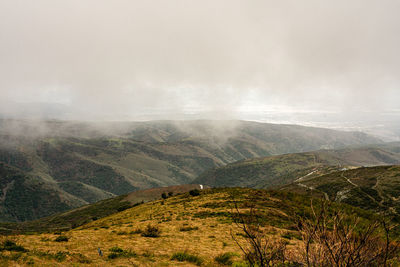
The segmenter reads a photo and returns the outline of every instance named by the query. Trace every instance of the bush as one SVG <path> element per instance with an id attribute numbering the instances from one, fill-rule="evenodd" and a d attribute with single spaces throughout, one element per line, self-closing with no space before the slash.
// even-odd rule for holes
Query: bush
<path id="1" fill-rule="evenodd" d="M 121 248 L 117 247 L 114 247 L 110 248 L 110 250 L 111 253 L 107 256 L 109 259 L 121 258 L 120 257 L 126 258 L 135 257 L 138 255 L 134 252 L 129 250 L 124 250 Z"/>
<path id="2" fill-rule="evenodd" d="M 69 238 L 66 236 L 61 235 L 59 236 L 55 239 L 55 242 L 68 242 Z"/>
<path id="3" fill-rule="evenodd" d="M 159 237 L 161 233 L 161 231 L 158 226 L 153 226 L 149 224 L 146 228 L 141 234 L 142 236 L 147 237 L 151 237 L 156 238 L 154 237 Z"/>
<path id="4" fill-rule="evenodd" d="M 66 252 L 58 251 L 58 252 L 54 254 L 54 258 L 57 262 L 61 262 L 65 260 L 68 253 Z"/>
<path id="5" fill-rule="evenodd" d="M 171 258 L 171 260 L 175 260 L 183 262 L 184 261 L 190 262 L 195 264 L 199 266 L 202 264 L 203 260 L 203 259 L 197 256 L 189 254 L 190 253 L 184 252 L 177 252 L 176 254 L 175 252 Z"/>
<path id="6" fill-rule="evenodd" d="M 112 247 L 111 249 L 110 247 L 110 252 L 121 253 L 123 252 L 123 249 L 118 247 Z"/>
<path id="7" fill-rule="evenodd" d="M 90 259 L 89 259 L 84 255 L 80 253 L 76 253 L 71 255 L 75 261 L 80 262 L 78 263 L 83 263 L 88 264 L 92 262 Z"/>
<path id="8" fill-rule="evenodd" d="M 236 253 L 229 252 L 221 254 L 215 258 L 215 261 L 219 263 L 220 264 L 230 266 L 233 264 L 232 257 L 237 256 L 237 254 Z"/>
<path id="9" fill-rule="evenodd" d="M 59 251 L 55 253 L 45 252 L 35 250 L 31 253 L 36 256 L 41 258 L 45 258 L 51 260 L 56 260 L 57 262 L 61 262 L 65 260 L 67 255 L 71 255 L 67 252 Z"/>
<path id="10" fill-rule="evenodd" d="M 164 191 L 161 195 L 161 196 L 163 199 L 167 199 L 168 197 L 166 193 Z"/>
<path id="11" fill-rule="evenodd" d="M 190 190 L 189 193 L 191 196 L 199 196 L 200 195 L 200 191 L 197 189 L 192 189 L 194 190 Z"/>
<path id="12" fill-rule="evenodd" d="M 314 212 L 311 219 L 300 217 L 298 220 L 299 230 L 302 236 L 304 255 L 301 262 L 310 266 L 388 266 L 388 262 L 392 259 L 395 259 L 400 251 L 400 245 L 390 240 L 390 228 L 388 224 L 385 220 L 372 220 L 365 223 L 361 222 L 358 216 L 346 213 L 342 210 L 335 208 L 331 203 L 326 201 L 321 203 L 320 207 L 314 208 L 311 202 L 311 207 Z"/>
<path id="13" fill-rule="evenodd" d="M 10 251 L 25 252 L 28 250 L 19 245 L 18 245 L 13 241 L 9 240 L 5 240 L 1 246 L 0 249 L 0 251 L 7 250 L 5 251 Z"/>

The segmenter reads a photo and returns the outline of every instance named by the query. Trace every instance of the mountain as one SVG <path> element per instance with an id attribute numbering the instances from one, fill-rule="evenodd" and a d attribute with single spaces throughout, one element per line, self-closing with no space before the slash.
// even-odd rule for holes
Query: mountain
<path id="1" fill-rule="evenodd" d="M 49 214 L 67 210 L 72 206 L 76 206 L 81 204 L 78 199 L 70 195 L 64 194 L 56 187 L 46 184 L 38 179 L 27 175 L 15 168 L 0 162 L 0 183 L 1 187 L 0 196 L 0 209 L 1 219 L 4 221 L 25 220 L 45 216 Z"/>
<path id="2" fill-rule="evenodd" d="M 18 120 L 0 120 L 0 161 L 2 165 L 2 172 L 0 188 L 2 195 L 0 203 L 0 221 L 21 221 L 35 219 L 118 195 L 149 188 L 192 183 L 195 178 L 206 170 L 248 158 L 328 148 L 337 148 L 349 145 L 360 145 L 372 143 L 381 143 L 378 139 L 359 132 L 342 132 L 331 130 L 290 125 L 279 125 L 240 121 L 171 121 L 90 123 L 78 122 Z M 13 195 L 24 195 L 25 198 L 13 198 Z M 42 204 L 47 199 L 53 199 L 52 203 Z"/>
<path id="3" fill-rule="evenodd" d="M 264 188 L 286 184 L 305 176 L 310 178 L 341 169 L 346 166 L 368 166 L 383 165 L 400 164 L 400 143 L 390 143 L 388 144 L 347 148 L 336 150 L 323 150 L 311 152 L 289 154 L 250 159 L 240 161 L 206 171 L 192 182 L 196 184 L 203 184 L 214 187 L 234 187 L 238 186 L 243 187 Z"/>
<path id="4" fill-rule="evenodd" d="M 315 177 L 308 177 L 298 180 L 291 184 L 283 186 L 281 190 L 307 194 L 313 194 L 325 197 L 329 200 L 348 204 L 370 210 L 390 212 L 400 216 L 400 200 L 399 196 L 400 190 L 400 166 L 376 166 L 374 167 L 363 167 L 347 170 L 338 171 Z"/>

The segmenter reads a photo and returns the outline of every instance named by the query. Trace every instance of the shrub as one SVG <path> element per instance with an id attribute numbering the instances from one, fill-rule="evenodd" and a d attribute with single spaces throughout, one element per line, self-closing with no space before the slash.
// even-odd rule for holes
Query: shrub
<path id="1" fill-rule="evenodd" d="M 309 266 L 388 266 L 388 260 L 396 258 L 399 252 L 400 248 L 399 244 L 391 242 L 390 237 L 390 229 L 386 221 L 372 220 L 364 224 L 360 221 L 359 217 L 352 214 L 345 214 L 343 210 L 335 209 L 331 212 L 332 207 L 330 202 L 322 202 L 319 208 L 314 208 L 312 204 L 313 216 L 311 219 L 303 218 L 299 218 L 298 225 L 302 236 L 304 253 L 303 262 Z"/>
<path id="2" fill-rule="evenodd" d="M 216 257 L 215 260 L 217 262 L 220 264 L 225 265 L 231 266 L 233 264 L 232 257 L 237 256 L 238 254 L 230 252 L 226 252 L 226 253 L 221 254 Z"/>
<path id="3" fill-rule="evenodd" d="M 110 248 L 110 250 L 111 253 L 107 256 L 109 259 L 121 258 L 120 257 L 126 258 L 135 257 L 138 255 L 134 252 L 129 250 L 124 250 L 121 248 L 117 247 L 114 247 Z"/>
<path id="4" fill-rule="evenodd" d="M 112 247 L 111 249 L 110 247 L 110 252 L 121 253 L 123 252 L 123 249 L 118 247 Z"/>
<path id="5" fill-rule="evenodd" d="M 129 234 L 125 231 L 119 231 L 115 233 L 118 235 L 125 235 Z"/>
<path id="6" fill-rule="evenodd" d="M 248 214 L 241 213 L 236 202 L 235 204 L 236 214 L 237 218 L 235 222 L 236 226 L 241 230 L 245 238 L 245 241 L 239 241 L 235 235 L 231 231 L 231 236 L 243 253 L 246 260 L 250 266 L 258 266 L 262 267 L 267 266 L 274 266 L 280 264 L 284 264 L 285 262 L 286 243 L 281 240 L 276 240 L 269 238 L 259 224 L 259 212 L 252 205 Z"/>
<path id="7" fill-rule="evenodd" d="M 200 191 L 197 189 L 192 189 L 194 190 L 190 190 L 189 193 L 191 196 L 199 196 L 200 195 Z"/>
<path id="8" fill-rule="evenodd" d="M 202 264 L 203 260 L 203 259 L 197 256 L 189 254 L 190 253 L 184 252 L 177 252 L 176 254 L 175 252 L 171 258 L 171 260 L 175 260 L 183 262 L 184 261 L 190 262 L 195 264 L 199 266 Z"/>
<path id="9" fill-rule="evenodd" d="M 66 259 L 66 255 L 69 253 L 65 252 L 58 251 L 58 252 L 54 254 L 54 258 L 57 262 L 61 262 L 65 260 Z"/>
<path id="10" fill-rule="evenodd" d="M 67 236 L 62 235 L 58 236 L 55 240 L 57 242 L 68 242 L 69 238 Z"/>
<path id="11" fill-rule="evenodd" d="M 142 236 L 147 237 L 151 237 L 156 238 L 154 237 L 159 237 L 161 233 L 161 231 L 158 226 L 153 226 L 149 224 L 146 228 L 141 234 Z"/>
<path id="12" fill-rule="evenodd" d="M 164 191 L 161 195 L 161 196 L 163 199 L 167 199 L 168 197 L 166 193 Z"/>
<path id="13" fill-rule="evenodd" d="M 9 240 L 5 240 L 1 246 L 0 249 L 0 251 L 4 250 L 9 251 L 26 252 L 28 250 L 23 247 L 19 245 L 18 245 L 13 241 Z"/>
<path id="14" fill-rule="evenodd" d="M 51 260 L 56 260 L 57 262 L 61 262 L 65 260 L 67 255 L 69 255 L 69 253 L 67 252 L 57 251 L 59 252 L 54 253 L 38 251 L 37 252 L 36 250 L 31 253 L 36 256 L 41 258 L 45 258 Z"/>
<path id="15" fill-rule="evenodd" d="M 80 253 L 76 253 L 71 255 L 75 261 L 80 262 L 78 263 L 83 263 L 87 264 L 91 263 L 91 260 L 89 259 L 84 255 Z"/>

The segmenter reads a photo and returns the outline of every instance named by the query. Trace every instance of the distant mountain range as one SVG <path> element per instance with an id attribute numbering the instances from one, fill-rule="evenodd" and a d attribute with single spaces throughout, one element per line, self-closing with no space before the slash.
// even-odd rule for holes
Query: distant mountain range
<path id="1" fill-rule="evenodd" d="M 343 132 L 331 130 L 290 125 L 279 125 L 240 121 L 177 121 L 90 123 L 53 121 L 30 121 L 0 120 L 0 221 L 21 221 L 35 219 L 114 196 L 142 189 L 190 183 L 204 171 L 249 158 L 323 149 L 335 149 L 351 145 L 364 145 L 374 143 L 383 143 L 378 139 L 359 132 Z M 383 164 L 395 164 L 385 159 L 391 152 L 379 150 L 375 156 Z"/>

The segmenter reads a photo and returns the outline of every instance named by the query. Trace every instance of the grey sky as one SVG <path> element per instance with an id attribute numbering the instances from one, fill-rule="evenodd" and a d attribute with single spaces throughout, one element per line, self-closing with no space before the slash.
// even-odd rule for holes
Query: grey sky
<path id="1" fill-rule="evenodd" d="M 157 113 L 210 112 L 209 114 L 239 114 L 247 110 L 314 111 L 353 113 L 358 112 L 400 112 L 400 1 L 341 0 L 273 1 L 242 0 L 211 1 L 173 0 L 164 1 L 102 0 L 38 0 L 32 1 L 0 0 L 0 111 L 18 111 L 21 106 L 14 103 L 37 102 L 61 103 L 66 106 L 71 118 L 133 119 L 141 112 Z"/>

